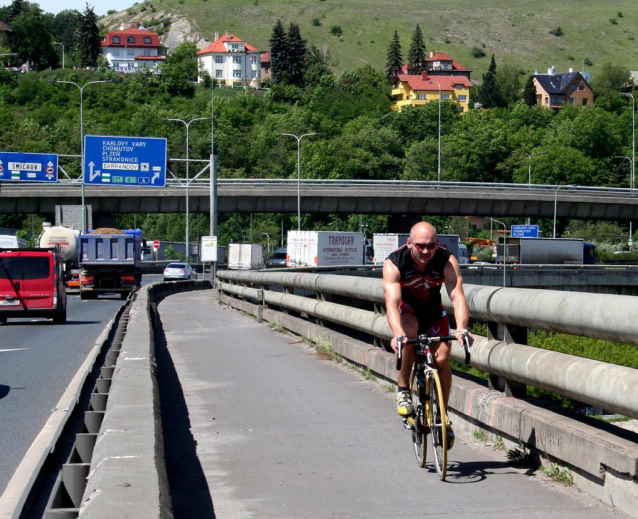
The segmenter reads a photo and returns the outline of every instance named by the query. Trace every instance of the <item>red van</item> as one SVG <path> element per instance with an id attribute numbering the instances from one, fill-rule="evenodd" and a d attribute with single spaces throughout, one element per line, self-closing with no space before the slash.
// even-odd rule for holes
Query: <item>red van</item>
<path id="1" fill-rule="evenodd" d="M 51 318 L 55 324 L 62 324 L 66 323 L 67 298 L 64 284 L 63 261 L 61 254 L 54 249 L 29 248 L 24 249 L 0 249 L 0 323 L 5 323 L 8 318 L 27 317 L 42 317 Z"/>

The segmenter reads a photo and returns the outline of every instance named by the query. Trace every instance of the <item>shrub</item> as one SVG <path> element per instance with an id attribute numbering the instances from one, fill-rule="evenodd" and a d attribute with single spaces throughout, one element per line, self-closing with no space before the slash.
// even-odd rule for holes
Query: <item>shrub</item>
<path id="1" fill-rule="evenodd" d="M 107 11 L 107 15 L 109 15 L 117 13 L 117 10 L 113 9 Z"/>
<path id="2" fill-rule="evenodd" d="M 613 18 L 609 19 L 609 22 L 614 25 L 617 25 L 618 24 L 617 19 Z"/>
<path id="3" fill-rule="evenodd" d="M 585 58 L 584 63 L 585 65 L 589 66 L 593 66 L 593 62 L 588 58 Z"/>
<path id="4" fill-rule="evenodd" d="M 560 37 L 564 35 L 564 34 L 561 27 L 559 26 L 549 31 L 550 34 L 556 37 Z"/>
<path id="5" fill-rule="evenodd" d="M 330 30 L 330 32 L 333 36 L 340 37 L 342 36 L 343 32 L 341 26 L 337 25 L 333 25 Z"/>
<path id="6" fill-rule="evenodd" d="M 315 26 L 320 26 L 321 24 L 320 18 L 316 17 L 312 19 L 312 24 Z"/>
<path id="7" fill-rule="evenodd" d="M 476 58 L 479 58 L 487 56 L 483 49 L 478 47 L 474 47 L 471 52 L 472 56 Z"/>

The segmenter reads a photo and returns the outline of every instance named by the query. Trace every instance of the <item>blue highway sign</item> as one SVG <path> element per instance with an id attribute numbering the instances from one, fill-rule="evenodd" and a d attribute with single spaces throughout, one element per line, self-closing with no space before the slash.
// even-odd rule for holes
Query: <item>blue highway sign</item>
<path id="1" fill-rule="evenodd" d="M 0 181 L 21 181 L 44 182 L 57 182 L 58 178 L 58 155 L 50 154 L 21 153 L 13 152 L 0 152 Z"/>
<path id="2" fill-rule="evenodd" d="M 165 187 L 166 181 L 167 159 L 167 140 L 163 138 L 104 136 L 85 135 L 84 184 L 91 185 L 118 185 L 134 187 Z"/>
<path id="3" fill-rule="evenodd" d="M 516 238 L 539 238 L 539 225 L 511 225 L 511 237 Z"/>

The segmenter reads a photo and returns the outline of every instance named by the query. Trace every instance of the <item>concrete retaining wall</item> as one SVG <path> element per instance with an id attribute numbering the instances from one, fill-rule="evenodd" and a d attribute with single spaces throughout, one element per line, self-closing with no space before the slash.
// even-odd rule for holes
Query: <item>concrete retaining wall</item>
<path id="1" fill-rule="evenodd" d="M 545 466 L 555 463 L 570 469 L 575 484 L 584 491 L 638 519 L 638 435 L 592 419 L 577 420 L 566 416 L 558 409 L 547 408 L 540 401 L 511 398 L 498 391 L 489 390 L 485 385 L 455 376 L 449 404 L 451 419 L 455 427 L 470 432 L 482 430 L 493 440 L 501 438 L 508 449 L 519 448 L 519 440 L 535 452 Z M 397 382 L 394 355 L 372 346 L 296 317 L 219 293 L 220 302 L 273 323 L 277 322 L 286 329 L 310 339 L 322 338 L 329 341 L 335 351 L 351 362 L 369 369 L 380 379 Z"/>
<path id="2" fill-rule="evenodd" d="M 86 489 L 82 501 L 79 517 L 85 519 L 107 519 L 129 517 L 152 519 L 171 519 L 172 515 L 164 464 L 164 453 L 154 357 L 154 331 L 156 302 L 165 296 L 180 292 L 211 288 L 208 280 L 182 282 L 158 283 L 141 288 L 137 293 L 129 314 L 129 324 L 116 365 L 105 414 L 95 447 Z"/>

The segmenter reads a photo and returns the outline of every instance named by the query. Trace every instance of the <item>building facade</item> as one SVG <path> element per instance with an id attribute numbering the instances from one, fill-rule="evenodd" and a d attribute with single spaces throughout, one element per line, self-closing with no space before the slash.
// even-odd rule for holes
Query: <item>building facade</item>
<path id="1" fill-rule="evenodd" d="M 396 103 L 391 107 L 396 110 L 401 110 L 408 106 L 415 107 L 420 107 L 432 101 L 445 100 L 453 101 L 464 114 L 469 110 L 470 93 L 471 81 L 463 75 L 431 75 L 425 71 L 418 75 L 399 74 L 394 81 L 392 92 Z"/>
<path id="2" fill-rule="evenodd" d="M 593 104 L 593 92 L 585 76 L 580 72 L 573 72 L 571 68 L 568 73 L 555 73 L 554 68 L 548 69 L 548 74 L 535 74 L 533 80 L 536 91 L 537 106 L 545 106 L 556 110 L 565 104 L 571 104 L 575 106 L 588 106 Z"/>
<path id="3" fill-rule="evenodd" d="M 219 82 L 230 84 L 248 85 L 258 87 L 261 83 L 261 52 L 236 36 L 227 31 L 221 38 L 217 32 L 215 36 L 215 40 L 197 53 L 200 70 L 207 71 L 210 76 Z"/>
<path id="4" fill-rule="evenodd" d="M 106 33 L 101 44 L 101 49 L 111 68 L 117 72 L 124 73 L 135 73 L 145 68 L 156 70 L 158 66 L 165 61 L 165 56 L 159 56 L 162 45 L 159 36 L 153 31 L 140 26 L 135 22 L 131 22 L 130 28 L 124 29 L 122 25 L 120 30 Z"/>

